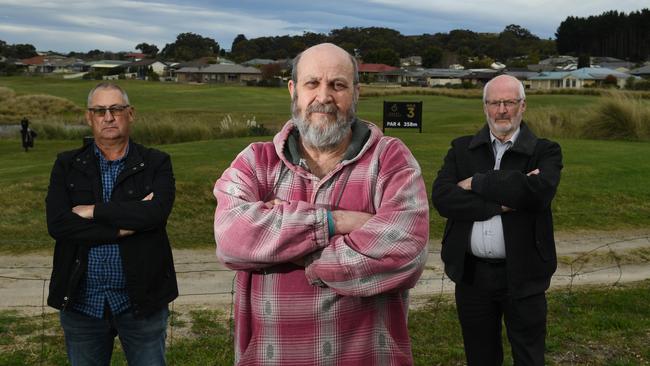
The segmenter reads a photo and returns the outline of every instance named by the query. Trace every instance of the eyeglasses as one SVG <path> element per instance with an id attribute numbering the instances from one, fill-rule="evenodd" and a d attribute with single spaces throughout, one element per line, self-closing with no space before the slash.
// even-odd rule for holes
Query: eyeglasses
<path id="1" fill-rule="evenodd" d="M 130 106 L 128 105 L 115 105 L 110 107 L 87 108 L 92 113 L 94 117 L 98 118 L 105 117 L 107 110 L 114 117 L 121 117 Z"/>
<path id="2" fill-rule="evenodd" d="M 485 104 L 489 107 L 494 109 L 498 109 L 499 108 L 501 104 L 503 104 L 505 108 L 509 109 L 518 106 L 519 104 L 523 99 L 506 99 L 508 100 L 485 101 Z"/>

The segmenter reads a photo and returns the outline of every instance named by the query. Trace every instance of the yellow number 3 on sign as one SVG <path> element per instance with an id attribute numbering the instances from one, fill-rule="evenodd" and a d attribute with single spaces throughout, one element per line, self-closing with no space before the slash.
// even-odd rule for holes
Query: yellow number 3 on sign
<path id="1" fill-rule="evenodd" d="M 407 116 L 409 118 L 414 118 L 415 116 L 415 105 L 410 104 L 408 105 L 407 106 L 407 111 L 408 109 Z"/>

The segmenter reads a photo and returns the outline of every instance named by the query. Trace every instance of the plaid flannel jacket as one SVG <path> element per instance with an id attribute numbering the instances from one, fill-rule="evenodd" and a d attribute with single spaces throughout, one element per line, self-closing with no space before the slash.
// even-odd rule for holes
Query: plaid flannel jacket
<path id="1" fill-rule="evenodd" d="M 407 327 L 408 289 L 414 286 L 422 273 L 426 261 L 429 221 L 427 196 L 419 165 L 405 145 L 399 139 L 383 136 L 377 127 L 369 123 L 357 121 L 360 126 L 370 130 L 370 136 L 356 156 L 339 164 L 331 173 L 320 179 L 301 167 L 290 162 L 285 153 L 293 125 L 289 121 L 270 143 L 253 143 L 240 154 L 215 184 L 214 193 L 218 202 L 214 225 L 218 259 L 236 271 L 235 332 L 236 365 L 412 365 L 411 350 Z M 375 215 L 363 227 L 346 235 L 328 236 L 327 209 L 363 211 Z M 268 209 L 263 204 L 275 197 L 287 202 Z M 291 261 L 306 258 L 306 267 L 300 267 Z"/>

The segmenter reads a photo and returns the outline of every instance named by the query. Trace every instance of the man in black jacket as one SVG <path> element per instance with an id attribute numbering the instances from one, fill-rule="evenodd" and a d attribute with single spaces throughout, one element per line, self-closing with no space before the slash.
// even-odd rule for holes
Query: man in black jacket
<path id="1" fill-rule="evenodd" d="M 109 365 L 115 334 L 119 336 L 129 365 L 164 365 L 165 340 L 169 303 L 177 297 L 178 291 L 171 249 L 166 231 L 166 224 L 175 196 L 175 186 L 170 157 L 165 153 L 136 144 L 129 139 L 134 113 L 125 91 L 115 84 L 101 83 L 89 92 L 86 119 L 92 129 L 94 142 L 79 149 L 59 154 L 52 170 L 46 202 L 48 230 L 56 242 L 48 300 L 49 305 L 60 310 L 60 318 L 65 337 L 68 356 L 72 365 Z"/>
<path id="2" fill-rule="evenodd" d="M 501 74 L 485 85 L 483 100 L 487 123 L 475 136 L 465 136 L 454 140 L 433 185 L 432 200 L 440 215 L 447 218 L 442 244 L 442 256 L 446 273 L 456 284 L 456 305 L 461 326 L 468 365 L 500 365 L 504 361 L 501 340 L 501 323 L 504 319 L 515 365 L 544 365 L 547 305 L 545 294 L 557 265 L 551 213 L 551 202 L 558 187 L 562 165 L 561 149 L 557 143 L 536 137 L 522 120 L 526 105 L 524 88 L 516 78 Z"/>

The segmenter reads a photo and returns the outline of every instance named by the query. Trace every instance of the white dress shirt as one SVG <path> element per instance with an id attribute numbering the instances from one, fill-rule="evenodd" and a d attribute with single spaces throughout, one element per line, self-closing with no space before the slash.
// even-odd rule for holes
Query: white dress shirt
<path id="1" fill-rule="evenodd" d="M 505 243 L 501 215 L 496 215 L 487 220 L 474 222 L 471 237 L 471 250 L 473 255 L 481 258 L 502 259 L 506 259 Z M 504 154 L 515 142 L 520 131 L 519 127 L 508 141 L 502 142 L 499 140 L 490 132 L 490 136 L 495 157 L 495 161 L 494 170 L 499 170 L 502 158 Z"/>

